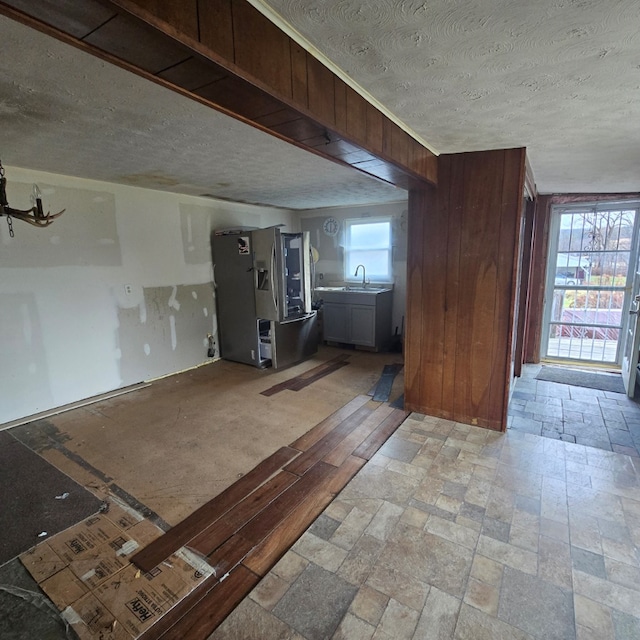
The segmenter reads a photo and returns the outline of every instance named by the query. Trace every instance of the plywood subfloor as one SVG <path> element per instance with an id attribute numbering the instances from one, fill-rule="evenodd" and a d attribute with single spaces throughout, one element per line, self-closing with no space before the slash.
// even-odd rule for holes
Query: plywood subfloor
<path id="1" fill-rule="evenodd" d="M 370 436 L 377 430 L 378 446 L 386 437 L 387 413 L 395 411 L 387 406 L 372 419 L 380 405 L 365 394 L 378 382 L 385 365 L 402 362 L 400 354 L 378 354 L 322 347 L 317 357 L 284 371 L 261 370 L 223 361 L 154 382 L 151 386 L 12 429 L 10 433 L 100 497 L 116 495 L 171 533 L 183 531 L 188 546 L 209 559 L 219 572 L 227 567 L 229 576 L 225 581 L 213 580 L 175 610 L 176 621 L 167 620 L 167 638 L 176 633 L 200 634 L 215 627 L 311 523 L 364 463 L 372 445 Z M 400 397 L 403 391 L 400 379 L 391 396 Z M 182 615 L 195 606 L 198 616 Z M 208 517 L 189 528 L 204 512 Z M 405 418 L 402 411 L 396 413 L 396 421 Z M 218 619 L 210 617 L 209 611 L 218 611 Z M 199 629 L 190 629 L 195 618 Z M 220 509 L 221 499 L 229 504 Z"/>
<path id="2" fill-rule="evenodd" d="M 384 365 L 402 361 L 401 354 L 381 354 L 321 347 L 317 356 L 286 370 L 260 370 L 236 363 L 221 361 L 154 382 L 148 387 L 11 430 L 13 434 L 84 486 L 100 490 L 119 490 L 124 497 L 139 501 L 139 510 L 157 515 L 156 521 L 167 528 L 181 521 L 203 504 L 220 493 L 274 452 L 301 437 L 315 425 L 357 396 L 365 394 L 380 377 Z M 266 397 L 262 392 L 322 365 L 340 355 L 349 363 L 297 391 L 286 389 Z M 400 377 L 395 395 L 402 394 Z"/>
<path id="3" fill-rule="evenodd" d="M 333 499 L 387 440 L 406 418 L 406 412 L 372 400 L 365 396 L 358 396 L 287 447 L 283 447 L 236 483 L 204 505 L 182 522 L 138 552 L 131 560 L 138 568 L 146 572 L 153 572 L 184 545 L 210 565 L 212 574 L 193 591 L 161 617 L 143 636 L 144 640 L 165 640 L 189 637 L 193 640 L 205 640 L 234 608 L 243 596 L 247 595 L 313 522 Z"/>

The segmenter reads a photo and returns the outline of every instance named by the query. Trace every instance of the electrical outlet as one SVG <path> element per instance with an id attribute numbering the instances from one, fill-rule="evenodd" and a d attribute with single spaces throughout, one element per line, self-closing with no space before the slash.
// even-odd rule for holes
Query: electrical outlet
<path id="1" fill-rule="evenodd" d="M 128 284 L 125 284 L 124 287 L 125 294 L 128 296 L 132 294 L 132 285 Z"/>

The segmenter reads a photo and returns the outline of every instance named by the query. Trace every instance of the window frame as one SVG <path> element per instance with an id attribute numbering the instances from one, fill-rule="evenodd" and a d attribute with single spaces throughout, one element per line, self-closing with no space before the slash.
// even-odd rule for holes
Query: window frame
<path id="1" fill-rule="evenodd" d="M 384 223 L 388 224 L 389 232 L 389 241 L 387 246 L 373 247 L 367 247 L 367 250 L 376 249 L 387 252 L 387 278 L 379 276 L 371 277 L 367 274 L 367 282 L 386 284 L 393 284 L 393 224 L 392 215 L 367 217 L 345 219 L 343 223 L 344 236 L 343 237 L 343 249 L 344 253 L 343 264 L 343 276 L 345 282 L 353 283 L 361 281 L 361 275 L 354 276 L 354 271 L 348 272 L 349 257 L 355 253 L 366 251 L 363 249 L 352 249 L 350 246 L 351 234 L 351 228 L 355 226 Z M 357 262 L 361 264 L 365 264 L 361 261 Z"/>

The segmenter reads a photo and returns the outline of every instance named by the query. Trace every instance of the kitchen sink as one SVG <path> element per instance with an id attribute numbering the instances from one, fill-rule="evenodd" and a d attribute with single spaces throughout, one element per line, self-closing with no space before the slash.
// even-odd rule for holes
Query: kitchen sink
<path id="1" fill-rule="evenodd" d="M 368 293 L 375 294 L 390 290 L 390 287 L 383 287 L 367 285 L 367 287 L 347 285 L 349 286 L 325 287 L 316 287 L 315 291 L 319 293 L 326 292 L 345 292 Z"/>

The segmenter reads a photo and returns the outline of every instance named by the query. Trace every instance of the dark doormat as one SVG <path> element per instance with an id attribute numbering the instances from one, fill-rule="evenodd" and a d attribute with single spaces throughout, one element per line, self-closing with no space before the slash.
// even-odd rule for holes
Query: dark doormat
<path id="1" fill-rule="evenodd" d="M 536 377 L 537 380 L 548 381 L 577 386 L 619 393 L 625 393 L 624 385 L 620 374 L 605 374 L 569 369 L 558 367 L 543 366 L 541 370 Z"/>
<path id="2" fill-rule="evenodd" d="M 2 431 L 0 438 L 0 566 L 7 562 L 36 544 L 98 512 L 102 502 L 80 485 L 16 439 L 7 431 Z"/>

